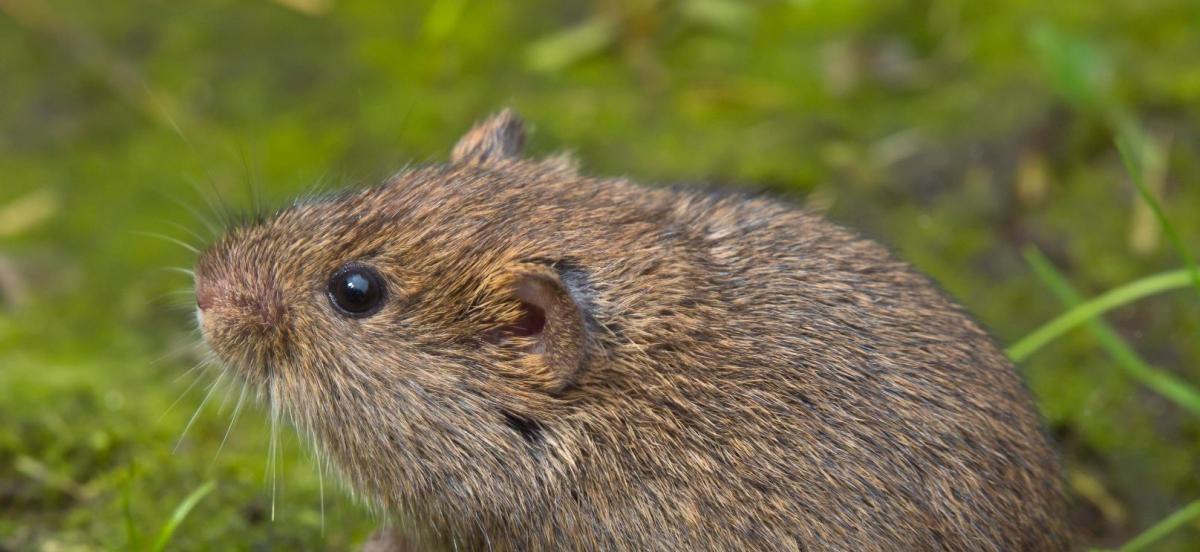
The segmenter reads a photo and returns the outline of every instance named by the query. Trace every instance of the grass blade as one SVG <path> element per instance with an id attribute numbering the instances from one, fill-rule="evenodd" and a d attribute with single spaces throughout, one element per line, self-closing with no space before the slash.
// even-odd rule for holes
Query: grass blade
<path id="1" fill-rule="evenodd" d="M 216 481 L 208 481 L 189 495 L 177 506 L 168 520 L 163 526 L 151 550 L 158 552 L 163 551 L 177 529 L 197 503 L 213 490 Z"/>
<path id="2" fill-rule="evenodd" d="M 1200 416 L 1200 390 L 1171 374 L 1150 366 L 1106 323 L 1100 319 L 1091 319 L 1086 323 L 1101 344 L 1128 376 L 1145 385 L 1195 415 Z M 1063 303 L 1071 307 L 1079 305 L 1082 301 L 1079 295 L 1066 280 L 1036 248 L 1030 248 L 1025 251 L 1025 256 L 1032 269 L 1051 289 Z"/>
<path id="3" fill-rule="evenodd" d="M 1200 268 L 1166 215 L 1159 202 L 1146 184 L 1144 178 L 1144 157 L 1151 146 L 1148 140 L 1135 140 L 1128 132 L 1117 138 L 1116 143 L 1117 147 L 1130 178 L 1134 184 L 1142 198 L 1150 208 L 1162 229 L 1182 259 L 1189 272 L 1191 280 L 1198 293 L 1200 293 Z"/>
<path id="4" fill-rule="evenodd" d="M 122 491 L 122 500 L 123 518 L 129 550 L 141 550 L 140 537 L 132 511 L 132 499 L 131 501 L 132 488 L 136 475 L 136 464 L 131 460 Z"/>
<path id="5" fill-rule="evenodd" d="M 596 17 L 576 26 L 537 40 L 527 48 L 525 55 L 526 65 L 540 72 L 551 72 L 564 69 L 583 59 L 599 53 L 610 46 L 617 38 L 617 25 L 606 17 Z"/>
<path id="6" fill-rule="evenodd" d="M 1076 108 L 1104 112 L 1117 103 L 1114 88 L 1114 74 L 1111 60 L 1103 48 L 1086 36 L 1067 32 L 1046 21 L 1039 21 L 1032 26 L 1027 38 L 1033 53 L 1045 70 L 1053 87 Z"/>
<path id="7" fill-rule="evenodd" d="M 1067 311 L 1018 341 L 1007 350 L 1008 356 L 1015 362 L 1021 362 L 1045 345 L 1064 333 L 1108 311 L 1147 296 L 1162 292 L 1189 286 L 1192 282 L 1190 272 L 1184 268 L 1145 277 L 1102 294 Z"/>
<path id="8" fill-rule="evenodd" d="M 1136 552 L 1145 548 L 1194 519 L 1200 518 L 1200 499 L 1190 503 L 1154 525 L 1121 547 L 1118 552 Z"/>

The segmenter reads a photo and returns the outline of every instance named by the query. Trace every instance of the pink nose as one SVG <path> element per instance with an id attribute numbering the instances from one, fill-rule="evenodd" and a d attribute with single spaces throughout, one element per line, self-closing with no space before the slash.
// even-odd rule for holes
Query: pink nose
<path id="1" fill-rule="evenodd" d="M 213 304 L 213 293 L 210 287 L 201 282 L 197 282 L 195 291 L 197 307 L 202 311 L 205 311 L 211 308 Z"/>

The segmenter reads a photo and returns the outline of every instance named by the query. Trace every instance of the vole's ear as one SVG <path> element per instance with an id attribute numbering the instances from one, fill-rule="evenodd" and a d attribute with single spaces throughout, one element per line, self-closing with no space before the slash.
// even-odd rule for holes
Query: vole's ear
<path id="1" fill-rule="evenodd" d="M 509 159 L 519 158 L 522 152 L 525 136 L 523 121 L 510 109 L 506 109 L 476 125 L 459 139 L 451 154 L 451 162 L 481 165 L 486 165 Z"/>
<path id="2" fill-rule="evenodd" d="M 551 394 L 559 393 L 572 385 L 586 362 L 588 354 L 587 316 L 585 308 L 556 269 L 540 264 L 523 264 L 513 273 L 508 289 L 517 312 L 494 334 L 497 339 L 510 345 L 521 347 L 523 353 L 520 377 L 533 381 L 538 387 Z"/>

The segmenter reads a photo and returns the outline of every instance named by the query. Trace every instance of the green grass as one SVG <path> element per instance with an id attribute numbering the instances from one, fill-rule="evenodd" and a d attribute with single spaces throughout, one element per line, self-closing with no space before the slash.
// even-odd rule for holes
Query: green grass
<path id="1" fill-rule="evenodd" d="M 1198 294 L 1200 294 L 1200 270 L 1194 257 L 1183 242 L 1174 226 L 1167 217 L 1159 201 L 1151 191 L 1145 181 L 1144 172 L 1144 158 L 1150 155 L 1165 155 L 1145 139 L 1137 140 L 1131 137 L 1131 135 L 1118 138 L 1116 143 L 1122 159 L 1133 183 L 1142 199 L 1151 209 L 1158 223 L 1186 265 L 1190 280 Z"/>
<path id="2" fill-rule="evenodd" d="M 353 550 L 378 521 L 321 477 L 296 436 L 281 430 L 277 474 L 269 478 L 267 413 L 249 397 L 236 424 L 229 424 L 241 390 L 223 383 L 204 403 L 213 370 L 184 373 L 198 361 L 186 276 L 164 267 L 189 268 L 195 255 L 172 240 L 203 246 L 223 211 L 281 204 L 300 192 L 373 183 L 404 165 L 444 159 L 458 134 L 484 114 L 510 104 L 535 125 L 529 148 L 538 155 L 573 149 L 587 172 L 657 182 L 714 182 L 782 195 L 881 240 L 933 277 L 997 336 L 1018 360 L 1074 480 L 1072 517 L 1086 546 L 1109 549 L 1148 543 L 1145 550 L 1189 550 L 1200 537 L 1192 503 L 1200 494 L 1200 426 L 1195 397 L 1200 375 L 1200 324 L 1193 253 L 1200 242 L 1200 61 L 1194 41 L 1200 6 L 1191 0 L 1066 2 L 845 0 L 836 2 L 692 0 L 512 3 L 453 0 L 407 3 L 300 0 L 93 3 L 83 0 L 0 0 L 0 426 L 0 550 L 147 550 L 170 525 L 168 549 Z M 1030 246 L 1045 253 L 1031 265 L 1022 256 Z M 172 511 L 191 505 L 182 522 L 171 525 Z M 205 497 L 184 500 L 214 481 Z"/>
<path id="3" fill-rule="evenodd" d="M 1099 311 L 1091 308 L 1094 312 L 1086 319 L 1087 325 L 1097 339 L 1129 377 L 1155 391 L 1196 416 L 1200 416 L 1200 390 L 1163 370 L 1150 366 L 1107 324 L 1097 319 L 1092 319 Z M 1064 316 L 1070 316 L 1074 313 L 1087 313 L 1089 304 L 1083 304 L 1078 293 L 1036 248 L 1025 252 L 1027 259 L 1034 271 L 1054 292 L 1065 305 L 1072 309 Z M 1186 522 L 1197 516 L 1197 503 L 1192 503 L 1158 523 L 1120 548 L 1122 551 L 1142 549 L 1149 544 L 1162 538 L 1174 530 L 1183 527 Z M 1125 294 L 1126 303 L 1133 299 L 1132 294 Z"/>
<path id="4" fill-rule="evenodd" d="M 1128 137 L 1117 141 L 1125 166 L 1141 197 L 1153 211 L 1157 221 L 1188 265 L 1187 269 L 1146 277 L 1106 293 L 1090 301 L 1083 302 L 1079 295 L 1041 252 L 1032 247 L 1025 250 L 1026 260 L 1037 275 L 1053 291 L 1069 310 L 1010 347 L 1007 354 L 1018 363 L 1039 348 L 1077 325 L 1085 323 L 1113 358 L 1129 377 L 1145 385 L 1195 415 L 1200 417 L 1200 389 L 1167 372 L 1148 365 L 1110 326 L 1096 318 L 1107 310 L 1128 304 L 1146 295 L 1191 284 L 1200 292 L 1200 270 L 1160 205 L 1145 183 L 1141 158 L 1148 145 L 1133 145 Z M 1143 549 L 1200 516 L 1200 501 L 1194 501 L 1156 524 L 1121 547 L 1122 552 Z"/>
<path id="5" fill-rule="evenodd" d="M 170 517 L 163 525 L 150 549 L 154 552 L 161 552 L 167 549 L 167 546 L 175 532 L 199 501 L 212 492 L 215 486 L 215 481 L 208 481 L 190 494 L 175 508 Z"/>
<path id="6" fill-rule="evenodd" d="M 1119 552 L 1133 552 L 1147 549 L 1151 545 L 1196 519 L 1200 517 L 1200 499 L 1189 504 L 1136 537 L 1121 547 Z"/>
<path id="7" fill-rule="evenodd" d="M 1118 288 L 1109 291 L 1086 302 L 1078 304 L 1047 323 L 1009 347 L 1007 353 L 1013 361 L 1020 362 L 1068 331 L 1112 309 L 1118 308 L 1140 299 L 1158 293 L 1178 289 L 1192 285 L 1193 277 L 1190 270 L 1179 269 L 1142 278 Z M 1046 262 L 1039 252 L 1030 263 L 1040 266 Z"/>

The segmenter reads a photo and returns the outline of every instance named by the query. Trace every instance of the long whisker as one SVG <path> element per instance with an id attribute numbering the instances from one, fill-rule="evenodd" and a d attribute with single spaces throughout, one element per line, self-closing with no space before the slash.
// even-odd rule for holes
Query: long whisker
<path id="1" fill-rule="evenodd" d="M 248 151 L 246 144 L 239 141 L 239 147 L 236 149 L 242 165 L 243 174 L 243 178 L 250 201 L 251 205 L 251 219 L 257 221 L 263 216 L 263 209 L 264 205 L 262 199 L 260 186 L 261 182 L 261 178 L 258 170 L 258 166 L 251 163 L 252 156 Z"/>
<path id="2" fill-rule="evenodd" d="M 224 447 L 237 421 L 245 401 L 247 390 L 247 385 L 243 383 L 242 387 L 229 424 L 226 431 L 213 459 L 213 463 L 216 461 Z"/>
<path id="3" fill-rule="evenodd" d="M 163 299 L 172 297 L 183 296 L 190 296 L 194 295 L 194 290 L 190 288 L 180 289 L 168 291 L 161 294 L 157 296 L 157 299 Z M 189 305 L 193 304 L 190 300 L 188 303 Z"/>
<path id="4" fill-rule="evenodd" d="M 286 497 L 287 482 L 285 466 L 286 455 L 281 450 L 287 445 L 285 439 L 286 434 L 281 434 L 277 439 L 278 443 L 276 447 L 276 471 L 277 475 L 276 479 L 278 490 L 278 502 L 282 505 Z M 281 422 L 277 427 L 283 425 Z"/>
<path id="5" fill-rule="evenodd" d="M 168 360 L 174 360 L 183 356 L 187 353 L 195 351 L 195 344 L 189 344 L 183 346 L 175 347 L 159 356 L 153 359 L 149 363 L 150 366 L 156 366 Z M 172 295 L 176 292 L 171 292 L 161 297 Z M 180 378 L 177 376 L 174 381 L 176 381 Z M 188 291 L 189 295 L 191 292 L 189 289 Z"/>
<path id="6" fill-rule="evenodd" d="M 183 130 L 181 126 L 168 107 L 150 87 L 148 83 L 142 82 L 145 96 L 149 102 L 153 106 L 189 149 L 195 152 L 195 147 Z"/>
<path id="7" fill-rule="evenodd" d="M 184 225 L 174 221 L 170 221 L 167 223 L 179 230 L 188 234 L 196 240 L 197 242 L 202 244 L 207 242 L 209 240 L 198 233 Z"/>
<path id="8" fill-rule="evenodd" d="M 187 268 L 181 267 L 172 267 L 162 267 L 161 270 L 171 272 L 173 272 L 189 276 L 189 277 L 194 278 L 195 274 L 193 270 Z"/>
<path id="9" fill-rule="evenodd" d="M 193 289 L 181 289 L 177 290 L 172 290 L 160 293 L 152 297 L 153 302 L 164 306 L 164 308 L 174 312 L 192 314 L 187 318 L 190 323 L 191 329 L 198 331 L 200 330 L 199 321 L 196 315 L 197 309 Z"/>
<path id="10" fill-rule="evenodd" d="M 184 307 L 190 310 L 196 310 L 195 302 L 191 298 L 195 292 L 189 289 L 187 290 L 171 290 L 160 293 L 153 296 L 154 303 L 159 304 L 165 303 L 169 307 Z"/>
<path id="11" fill-rule="evenodd" d="M 324 478 L 323 455 L 313 439 L 314 447 L 314 453 L 316 457 L 318 476 L 319 497 L 320 503 L 321 530 L 321 534 L 324 535 L 325 527 L 325 505 Z"/>
<path id="12" fill-rule="evenodd" d="M 171 412 L 174 408 L 195 386 L 203 377 L 203 372 L 199 372 L 195 377 L 192 382 L 159 417 L 157 421 L 161 421 L 165 416 Z M 204 358 L 196 363 L 190 368 L 175 378 L 171 383 L 174 383 L 191 373 L 207 362 Z"/>
<path id="13" fill-rule="evenodd" d="M 176 301 L 167 303 L 163 308 L 166 310 L 176 313 L 194 313 L 195 309 L 195 304 L 190 301 L 185 302 L 176 300 Z M 158 299 L 163 299 L 166 297 L 161 297 Z"/>
<path id="14" fill-rule="evenodd" d="M 223 415 L 226 412 L 226 408 L 228 404 L 230 399 L 233 395 L 232 388 L 234 385 L 231 378 L 231 383 L 225 386 L 224 391 L 221 392 L 222 396 L 221 402 L 218 408 L 218 413 Z"/>
<path id="15" fill-rule="evenodd" d="M 227 227 L 232 227 L 238 224 L 237 215 L 232 208 L 232 204 L 225 200 L 224 196 L 221 192 L 215 181 L 211 178 L 207 178 L 206 181 L 213 193 L 217 203 L 216 208 L 218 212 L 226 222 Z"/>
<path id="16" fill-rule="evenodd" d="M 219 233 L 218 228 L 209 217 L 205 215 L 191 205 L 172 195 L 160 192 L 165 197 L 183 208 L 194 218 L 202 224 L 208 231 L 210 235 L 210 239 L 215 238 Z M 193 182 L 192 186 L 203 199 L 203 194 L 199 192 L 199 188 L 194 183 L 194 179 L 187 179 L 189 182 Z M 211 209 L 211 202 L 205 201 L 209 204 Z M 200 238 L 201 242 L 207 241 Z"/>
<path id="17" fill-rule="evenodd" d="M 212 192 L 212 194 L 205 192 L 202 185 L 195 176 L 187 179 L 187 180 L 194 190 L 204 201 L 207 205 L 210 211 L 214 213 L 221 228 L 227 229 L 235 225 L 231 212 L 227 207 L 221 196 L 217 186 L 210 177 L 205 177 L 204 182 Z M 221 233 L 214 229 L 213 234 L 218 235 Z"/>
<path id="18" fill-rule="evenodd" d="M 199 254 L 199 249 L 188 243 L 173 237 L 154 232 L 136 231 L 132 231 L 133 234 L 160 239 L 180 246 L 195 254 Z"/>
<path id="19" fill-rule="evenodd" d="M 200 413 L 212 397 L 213 393 L 217 387 L 223 380 L 226 373 L 222 372 L 214 383 L 210 387 L 204 398 L 193 414 L 180 436 L 172 452 L 175 453 L 182 443 L 188 432 L 198 417 Z"/>
<path id="20" fill-rule="evenodd" d="M 190 368 L 174 378 L 170 384 L 174 384 L 191 372 L 205 365 L 212 365 L 215 361 L 215 357 L 210 351 L 209 353 L 205 353 L 203 357 L 195 363 Z"/>
<path id="21" fill-rule="evenodd" d="M 276 509 L 276 474 L 278 441 L 279 409 L 276 382 L 272 380 L 270 386 L 270 425 L 268 459 L 268 473 L 270 478 L 271 494 L 271 521 L 275 521 Z"/>

